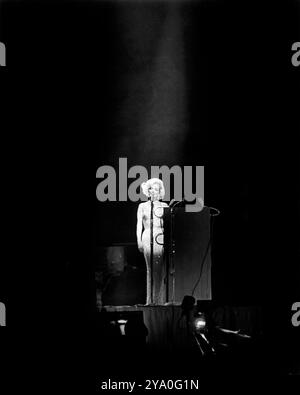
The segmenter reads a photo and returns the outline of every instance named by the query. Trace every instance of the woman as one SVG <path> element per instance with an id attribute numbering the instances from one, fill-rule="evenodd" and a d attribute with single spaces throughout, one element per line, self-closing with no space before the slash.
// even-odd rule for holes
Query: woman
<path id="1" fill-rule="evenodd" d="M 148 201 L 139 204 L 137 214 L 137 225 L 136 232 L 139 251 L 144 253 L 147 271 L 147 295 L 146 304 L 164 304 L 166 300 L 165 283 L 165 270 L 163 262 L 163 209 L 168 206 L 166 203 L 159 201 L 164 198 L 165 192 L 163 182 L 157 178 L 152 178 L 146 182 L 142 183 L 141 187 L 144 194 L 148 197 Z M 153 238 L 153 253 L 152 266 L 151 263 L 151 212 L 152 210 Z"/>

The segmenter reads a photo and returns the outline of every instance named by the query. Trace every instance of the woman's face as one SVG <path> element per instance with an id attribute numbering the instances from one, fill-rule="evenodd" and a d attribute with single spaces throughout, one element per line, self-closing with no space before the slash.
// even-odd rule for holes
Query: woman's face
<path id="1" fill-rule="evenodd" d="M 160 191 L 160 185 L 158 183 L 154 183 L 154 185 L 153 183 L 149 189 L 149 192 L 150 196 L 153 200 L 157 200 L 159 199 Z"/>

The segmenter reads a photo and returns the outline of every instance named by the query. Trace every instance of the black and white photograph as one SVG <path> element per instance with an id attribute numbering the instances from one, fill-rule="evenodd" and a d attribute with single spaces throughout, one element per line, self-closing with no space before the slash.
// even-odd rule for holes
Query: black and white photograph
<path id="1" fill-rule="evenodd" d="M 30 354 L 39 372 L 32 380 L 68 393 L 82 385 L 84 391 L 128 392 L 151 391 L 204 392 L 207 383 L 241 391 L 261 381 L 271 385 L 281 378 L 291 380 L 300 374 L 300 158 L 299 152 L 300 1 L 166 0 L 97 0 L 49 1 L 1 0 L 0 5 L 0 73 L 3 188 L 3 228 L 5 235 L 0 277 L 0 324 L 4 342 L 25 369 Z M 22 390 L 31 385 L 31 378 L 27 375 Z"/>

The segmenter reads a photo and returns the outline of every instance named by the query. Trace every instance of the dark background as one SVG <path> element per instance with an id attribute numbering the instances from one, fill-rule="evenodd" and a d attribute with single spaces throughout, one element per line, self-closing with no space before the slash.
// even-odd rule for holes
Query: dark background
<path id="1" fill-rule="evenodd" d="M 288 338 L 297 338 L 290 322 L 290 305 L 299 298 L 299 152 L 296 140 L 299 128 L 298 104 L 299 70 L 291 65 L 291 44 L 299 39 L 299 1 L 272 2 L 182 2 L 184 59 L 186 70 L 185 89 L 186 112 L 180 120 L 188 138 L 176 158 L 160 142 L 160 135 L 154 136 L 146 157 L 139 150 L 140 139 L 134 114 L 140 112 L 151 88 L 147 73 L 168 7 L 168 2 L 148 2 L 141 11 L 131 4 L 108 2 L 38 2 L 12 1 L 1 3 L 1 41 L 7 45 L 7 67 L 1 70 L 1 118 L 6 122 L 3 131 L 3 151 L 4 207 L 8 254 L 2 266 L 9 268 L 9 279 L 13 282 L 8 296 L 6 277 L 1 276 L 1 301 L 7 300 L 10 329 L 24 328 L 32 334 L 41 334 L 54 342 L 55 336 L 72 344 L 73 334 L 81 348 L 81 339 L 89 350 L 88 339 L 83 333 L 93 331 L 94 296 L 93 281 L 93 247 L 113 229 L 113 238 L 134 242 L 134 220 L 136 204 L 101 204 L 95 198 L 95 171 L 100 165 L 115 164 L 119 156 L 129 157 L 132 164 L 154 164 L 205 165 L 205 203 L 222 210 L 214 225 L 213 254 L 213 292 L 215 299 L 225 303 L 263 305 L 267 329 L 273 329 L 275 319 Z M 124 87 L 136 74 L 141 77 L 135 81 L 137 93 L 129 101 Z M 271 350 L 279 334 L 270 335 L 266 341 Z M 127 13 L 123 25 L 120 21 L 120 14 L 128 6 Z M 51 336 L 42 332 L 51 328 Z M 138 29 L 132 29 L 134 20 Z"/>

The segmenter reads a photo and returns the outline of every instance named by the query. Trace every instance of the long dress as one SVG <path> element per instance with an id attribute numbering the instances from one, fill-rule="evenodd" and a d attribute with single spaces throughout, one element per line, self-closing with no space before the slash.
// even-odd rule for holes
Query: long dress
<path id="1" fill-rule="evenodd" d="M 156 200 L 153 204 L 153 261 L 152 274 L 153 278 L 152 299 L 151 301 L 151 217 L 151 204 L 149 200 L 144 206 L 143 215 L 143 220 L 144 230 L 142 234 L 142 242 L 147 271 L 147 293 L 146 304 L 164 304 L 166 301 L 166 272 L 163 255 L 164 251 L 163 244 L 163 207 L 168 207 L 167 204 Z"/>

